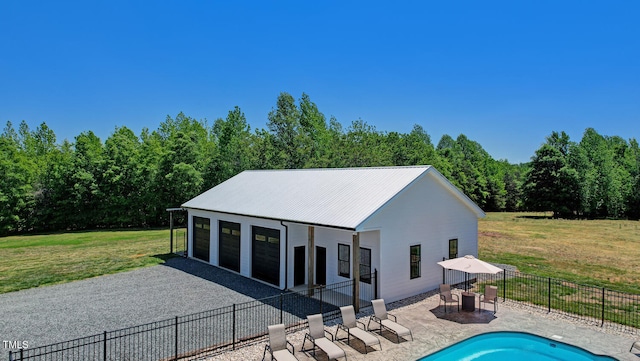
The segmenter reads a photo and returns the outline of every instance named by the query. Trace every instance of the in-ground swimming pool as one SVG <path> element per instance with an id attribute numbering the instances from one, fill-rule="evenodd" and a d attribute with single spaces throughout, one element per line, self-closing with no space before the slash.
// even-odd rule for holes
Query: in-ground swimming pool
<path id="1" fill-rule="evenodd" d="M 417 361 L 503 361 L 511 360 L 526 361 L 599 361 L 618 360 L 612 357 L 596 355 L 581 348 L 546 338 L 527 333 L 515 332 L 491 332 L 472 337 L 422 358 Z"/>

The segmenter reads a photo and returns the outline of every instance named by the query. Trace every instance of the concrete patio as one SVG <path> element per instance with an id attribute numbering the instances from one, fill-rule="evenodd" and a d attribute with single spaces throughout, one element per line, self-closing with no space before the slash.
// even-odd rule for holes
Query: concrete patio
<path id="1" fill-rule="evenodd" d="M 397 343 L 395 337 L 387 334 L 378 335 L 381 341 L 382 351 L 370 349 L 366 355 L 362 344 L 352 340 L 351 347 L 342 342 L 337 342 L 347 353 L 348 360 L 377 361 L 407 361 L 414 360 L 474 335 L 494 331 L 516 331 L 527 332 L 584 348 L 596 354 L 608 355 L 623 361 L 640 361 L 640 356 L 628 351 L 631 345 L 640 336 L 624 333 L 575 320 L 559 314 L 549 314 L 544 310 L 530 307 L 513 302 L 499 303 L 497 312 L 494 317 L 491 304 L 487 306 L 487 310 L 471 312 L 457 311 L 455 305 L 445 313 L 443 306 L 439 306 L 438 294 L 417 296 L 412 299 L 388 305 L 389 312 L 397 316 L 399 322 L 412 330 L 414 340 Z M 206 359 L 210 361 L 235 360 L 261 360 L 265 342 L 228 352 L 222 353 Z M 286 335 L 288 339 L 296 348 L 295 356 L 301 361 L 313 360 L 309 353 L 300 352 L 306 330 Z M 332 332 L 336 330 L 335 322 L 328 322 L 327 328 Z M 360 321 L 365 321 L 369 318 L 365 316 Z M 327 360 L 321 356 L 319 360 Z"/>

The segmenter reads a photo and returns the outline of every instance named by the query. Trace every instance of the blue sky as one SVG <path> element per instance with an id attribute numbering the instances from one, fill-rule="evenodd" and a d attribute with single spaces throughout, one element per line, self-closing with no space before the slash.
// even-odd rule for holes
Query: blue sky
<path id="1" fill-rule="evenodd" d="M 173 117 L 181 111 L 194 118 L 213 121 L 239 105 L 253 128 L 266 128 L 267 116 L 280 92 L 288 92 L 297 99 L 306 92 L 327 117 L 334 116 L 346 127 L 358 117 L 382 131 L 409 132 L 414 123 L 424 126 L 435 145 L 443 134 L 462 135 L 479 142 L 494 158 L 515 162 L 527 162 L 552 131 L 565 131 L 577 142 L 588 126 L 603 134 L 640 139 L 640 1 L 412 1 L 325 1 L 102 1 L 62 2 L 3 0 L 0 4 L 0 122 L 12 121 L 16 127 L 23 119 L 33 128 L 45 121 L 61 139 L 72 139 L 82 131 L 92 130 L 104 140 L 119 126 L 127 126 L 138 134 L 144 126 L 155 130 L 168 114 Z"/>

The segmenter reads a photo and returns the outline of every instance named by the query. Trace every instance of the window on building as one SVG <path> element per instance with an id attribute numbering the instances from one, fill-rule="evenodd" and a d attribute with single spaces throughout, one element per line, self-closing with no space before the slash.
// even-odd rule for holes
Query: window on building
<path id="1" fill-rule="evenodd" d="M 450 239 L 449 242 L 449 259 L 453 259 L 458 257 L 458 239 Z"/>
<path id="2" fill-rule="evenodd" d="M 360 274 L 360 281 L 366 283 L 371 284 L 371 249 L 365 248 L 360 248 L 360 268 L 359 266 Z"/>
<path id="3" fill-rule="evenodd" d="M 343 244 L 338 244 L 338 274 L 343 277 L 350 278 L 350 246 Z"/>
<path id="4" fill-rule="evenodd" d="M 415 245 L 410 247 L 410 279 L 418 278 L 421 277 L 421 245 Z"/>

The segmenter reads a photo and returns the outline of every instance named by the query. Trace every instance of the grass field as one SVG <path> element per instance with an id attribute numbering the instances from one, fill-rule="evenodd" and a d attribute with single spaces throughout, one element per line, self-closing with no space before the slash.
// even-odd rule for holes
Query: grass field
<path id="1" fill-rule="evenodd" d="M 620 291 L 640 294 L 640 222 L 621 220 L 573 220 L 549 219 L 542 213 L 488 213 L 486 218 L 479 221 L 479 257 L 487 261 L 511 264 L 517 266 L 521 272 L 562 279 L 579 283 L 604 287 Z"/>
<path id="2" fill-rule="evenodd" d="M 4 293 L 34 287 L 65 282 L 124 271 L 162 263 L 169 255 L 169 230 L 152 230 L 128 231 L 100 231 L 78 232 L 43 235 L 14 236 L 0 238 L 0 293 Z"/>
<path id="3" fill-rule="evenodd" d="M 640 222 L 615 220 L 561 220 L 547 219 L 543 213 L 489 213 L 479 223 L 479 257 L 488 261 L 515 265 L 522 272 L 608 288 L 615 290 L 640 294 Z M 140 231 L 99 231 L 5 237 L 0 239 L 0 293 L 4 293 L 38 286 L 65 282 L 124 271 L 162 263 L 168 256 L 169 230 L 144 230 Z"/>

